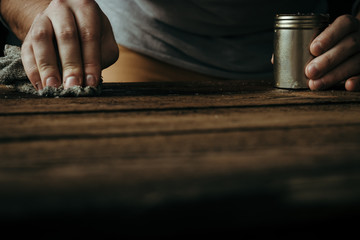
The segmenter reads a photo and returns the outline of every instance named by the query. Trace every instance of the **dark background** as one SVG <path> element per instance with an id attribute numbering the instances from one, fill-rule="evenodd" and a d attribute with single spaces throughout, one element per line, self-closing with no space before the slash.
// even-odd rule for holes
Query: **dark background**
<path id="1" fill-rule="evenodd" d="M 329 13 L 332 21 L 337 17 L 344 14 L 351 14 L 352 8 L 352 6 L 355 1 L 356 0 L 328 0 L 329 9 Z"/>
<path id="2" fill-rule="evenodd" d="M 2 50 L 5 43 L 5 39 L 7 34 L 7 30 L 1 23 L 0 26 L 0 47 L 1 51 L 0 52 L 0 56 L 3 56 L 3 52 Z"/>

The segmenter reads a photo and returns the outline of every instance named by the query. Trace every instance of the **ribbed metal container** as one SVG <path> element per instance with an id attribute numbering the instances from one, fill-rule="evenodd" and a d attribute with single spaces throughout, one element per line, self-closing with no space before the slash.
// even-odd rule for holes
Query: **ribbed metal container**
<path id="1" fill-rule="evenodd" d="M 304 89 L 308 88 L 308 80 L 305 74 L 305 66 L 314 58 L 310 53 L 310 45 L 316 36 L 328 26 L 329 22 L 329 14 L 279 14 L 275 16 L 274 33 L 274 69 L 275 87 L 291 89 Z"/>

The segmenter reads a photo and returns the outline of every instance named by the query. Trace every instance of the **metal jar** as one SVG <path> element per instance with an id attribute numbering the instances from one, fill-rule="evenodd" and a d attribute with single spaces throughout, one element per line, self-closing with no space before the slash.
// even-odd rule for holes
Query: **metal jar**
<path id="1" fill-rule="evenodd" d="M 329 14 L 279 14 L 275 16 L 274 37 L 274 69 L 275 87 L 290 89 L 304 89 L 308 88 L 308 80 L 305 74 L 305 66 L 314 58 L 310 53 L 310 45 L 316 36 L 328 26 L 329 22 Z"/>

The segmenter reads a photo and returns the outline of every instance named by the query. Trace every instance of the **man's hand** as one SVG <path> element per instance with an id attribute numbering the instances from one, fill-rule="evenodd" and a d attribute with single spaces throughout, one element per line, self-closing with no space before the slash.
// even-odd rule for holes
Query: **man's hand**
<path id="1" fill-rule="evenodd" d="M 345 89 L 351 91 L 360 91 L 360 23 L 359 19 L 348 15 L 344 15 L 339 17 L 327 28 L 318 36 L 314 40 L 310 46 L 310 53 L 316 57 L 307 65 L 305 70 L 306 76 L 310 79 L 309 84 L 309 88 L 312 90 L 319 90 L 328 88 L 338 83 L 345 81 Z"/>
<path id="2" fill-rule="evenodd" d="M 57 0 L 49 1 L 43 0 L 43 2 L 47 2 L 42 10 L 34 14 L 31 26 L 23 42 L 22 49 L 22 59 L 25 70 L 30 80 L 36 89 L 40 90 L 47 86 L 57 87 L 64 83 L 65 88 L 76 86 L 97 86 L 101 78 L 101 70 L 113 64 L 118 58 L 118 48 L 114 38 L 110 23 L 104 14 L 94 0 Z M 27 26 L 18 22 L 12 26 Z M 11 17 L 17 21 L 23 20 L 25 18 L 20 18 Z M 28 0 L 27 3 L 32 2 L 39 2 L 39 0 Z M 25 13 L 26 9 L 21 8 Z M 20 11 L 19 16 L 22 16 Z"/>

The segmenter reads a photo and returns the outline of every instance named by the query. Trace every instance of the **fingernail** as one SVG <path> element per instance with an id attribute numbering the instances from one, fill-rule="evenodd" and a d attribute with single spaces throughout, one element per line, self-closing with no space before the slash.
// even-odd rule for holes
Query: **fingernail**
<path id="1" fill-rule="evenodd" d="M 95 79 L 94 75 L 87 75 L 86 80 L 86 86 L 94 86 L 94 88 L 97 84 L 96 77 Z"/>
<path id="2" fill-rule="evenodd" d="M 69 88 L 75 86 L 80 86 L 81 84 L 80 79 L 73 76 L 69 76 L 71 77 L 66 78 L 64 86 L 66 87 L 64 88 Z"/>
<path id="3" fill-rule="evenodd" d="M 312 63 L 308 65 L 306 69 L 307 73 L 307 77 L 311 79 L 315 79 L 319 77 L 319 75 L 320 71 L 318 69 L 316 64 L 314 63 Z"/>
<path id="4" fill-rule="evenodd" d="M 317 56 L 321 55 L 324 51 L 323 50 L 322 44 L 318 41 L 314 41 L 316 42 L 313 42 L 311 46 L 312 50 L 312 54 L 316 56 Z"/>
<path id="5" fill-rule="evenodd" d="M 359 91 L 360 89 L 360 78 L 358 77 L 353 77 L 349 79 L 345 82 L 345 88 L 350 91 Z"/>
<path id="6" fill-rule="evenodd" d="M 313 84 L 315 88 L 315 90 L 322 90 L 325 86 L 323 81 L 321 80 L 313 80 Z"/>
<path id="7" fill-rule="evenodd" d="M 59 87 L 60 83 L 57 78 L 53 77 L 48 77 L 50 78 L 47 78 L 46 82 L 46 86 L 57 87 L 55 88 Z"/>

